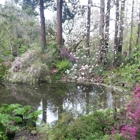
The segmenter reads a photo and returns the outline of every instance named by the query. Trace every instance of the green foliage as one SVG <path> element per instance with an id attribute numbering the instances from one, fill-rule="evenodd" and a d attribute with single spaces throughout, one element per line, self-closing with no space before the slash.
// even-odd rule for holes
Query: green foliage
<path id="1" fill-rule="evenodd" d="M 61 78 L 61 74 L 59 73 L 55 74 L 54 73 L 51 77 L 51 79 L 54 81 L 62 79 Z"/>
<path id="2" fill-rule="evenodd" d="M 77 13 L 73 10 L 70 10 L 68 4 L 67 6 L 67 2 L 64 1 L 62 6 L 63 8 L 62 12 L 63 12 L 62 16 L 62 20 L 63 24 L 67 19 L 68 21 L 74 18 L 76 14 Z M 79 1 L 75 1 L 71 0 L 73 1 L 69 1 L 69 5 L 70 3 L 73 8 L 74 8 L 74 5 L 76 5 L 80 2 Z"/>
<path id="3" fill-rule="evenodd" d="M 121 69 L 119 68 L 115 69 L 113 69 L 109 71 L 107 71 L 104 75 L 104 83 L 108 85 L 116 86 L 120 86 L 120 87 L 125 83 L 125 79 L 121 76 Z"/>
<path id="4" fill-rule="evenodd" d="M 114 64 L 112 65 L 116 66 L 120 66 L 123 62 L 124 64 L 124 57 L 121 53 L 117 53 L 114 57 Z"/>
<path id="5" fill-rule="evenodd" d="M 129 57 L 122 61 L 120 60 L 122 60 L 120 57 L 119 61 L 122 62 L 123 62 L 121 66 L 120 64 L 120 67 L 116 68 L 113 69 L 107 72 L 106 71 L 105 77 L 106 77 L 104 81 L 106 84 L 118 86 L 123 86 L 128 88 L 129 87 L 130 89 L 133 88 L 133 85 L 140 80 L 140 63 L 139 56 L 140 58 L 139 52 L 135 52 L 135 54 L 133 56 Z"/>
<path id="6" fill-rule="evenodd" d="M 2 55 L 7 56 L 11 55 L 10 54 L 14 56 L 20 55 L 26 51 L 30 46 L 33 42 L 36 43 L 38 42 L 39 30 L 40 29 L 38 25 L 36 24 L 36 20 L 34 16 L 29 16 L 24 12 L 18 8 L 13 6 L 2 6 L 0 10 L 0 31 L 1 29 L 0 36 L 0 48 Z"/>
<path id="7" fill-rule="evenodd" d="M 1 58 L 0 59 L 0 81 L 2 79 L 5 74 L 7 69 L 5 65 L 3 63 L 4 60 Z"/>
<path id="8" fill-rule="evenodd" d="M 140 56 L 139 52 L 137 52 L 130 58 L 129 59 L 126 65 L 121 67 L 121 76 L 126 79 L 127 82 L 131 83 L 131 85 L 132 85 L 137 82 L 140 81 L 140 58 L 139 60 Z"/>
<path id="9" fill-rule="evenodd" d="M 21 46 L 19 49 L 20 54 L 22 54 L 26 52 L 27 48 L 26 46 L 22 45 Z"/>
<path id="10" fill-rule="evenodd" d="M 58 68 L 60 72 L 61 70 L 62 74 L 64 72 L 72 66 L 70 65 L 72 65 L 70 61 L 66 59 L 59 61 L 57 61 L 55 65 L 57 69 Z"/>
<path id="11" fill-rule="evenodd" d="M 63 114 L 62 117 L 52 129 L 52 131 L 50 128 L 49 137 L 52 140 L 78 140 L 76 139 L 83 140 L 108 140 L 106 139 L 110 137 L 106 133 L 107 131 L 110 135 L 111 134 L 112 126 L 114 126 L 115 123 L 113 115 L 113 111 L 109 110 L 99 110 L 87 115 L 81 117 L 77 119 L 73 119 L 73 118 L 72 114 Z"/>
<path id="12" fill-rule="evenodd" d="M 0 139 L 5 140 L 9 139 L 8 138 L 7 135 L 7 131 L 13 132 L 14 131 L 18 131 L 22 129 L 22 127 L 27 127 L 28 129 L 27 122 L 36 122 L 39 114 L 42 112 L 40 110 L 32 112 L 31 110 L 31 106 L 27 106 L 21 107 L 21 105 L 19 104 L 14 104 L 6 105 L 8 104 L 3 104 L 1 108 L 0 109 Z M 23 124 L 21 128 L 20 124 Z"/>
<path id="13" fill-rule="evenodd" d="M 55 42 L 53 42 L 47 46 L 46 50 L 44 50 L 44 52 L 41 57 L 42 61 L 48 66 L 51 68 L 55 66 L 53 65 L 56 61 L 60 59 L 60 51 L 58 47 Z"/>

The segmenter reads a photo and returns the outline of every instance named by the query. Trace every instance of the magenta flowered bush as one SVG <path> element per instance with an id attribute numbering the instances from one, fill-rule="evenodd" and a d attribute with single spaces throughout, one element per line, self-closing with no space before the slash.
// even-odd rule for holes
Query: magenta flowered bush
<path id="1" fill-rule="evenodd" d="M 140 88 L 138 84 L 136 84 L 136 86 L 130 102 L 128 103 L 126 107 L 127 109 L 126 116 L 127 120 L 127 124 L 126 125 L 122 127 L 121 131 L 121 135 L 127 139 L 128 140 L 135 140 L 140 139 L 139 133 L 140 127 Z"/>

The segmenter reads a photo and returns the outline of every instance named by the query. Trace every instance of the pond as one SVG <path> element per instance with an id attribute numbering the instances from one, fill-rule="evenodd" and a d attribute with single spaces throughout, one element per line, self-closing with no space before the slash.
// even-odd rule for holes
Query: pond
<path id="1" fill-rule="evenodd" d="M 65 83 L 61 82 L 63 83 L 56 83 L 48 84 L 48 83 L 35 86 L 22 85 L 10 84 L 1 84 L 0 87 L 0 106 L 3 106 L 1 105 L 7 103 L 5 104 L 19 103 L 23 105 L 31 105 L 33 110 L 42 110 L 42 114 L 39 117 L 40 123 L 43 122 L 51 123 L 56 121 L 60 117 L 61 113 L 66 112 L 70 112 L 74 114 L 74 115 L 78 117 L 82 114 L 87 114 L 98 109 L 112 108 L 116 108 L 123 107 L 125 102 L 126 102 L 126 94 L 124 93 L 117 93 L 104 87 L 100 86 L 79 84 L 75 83 Z"/>

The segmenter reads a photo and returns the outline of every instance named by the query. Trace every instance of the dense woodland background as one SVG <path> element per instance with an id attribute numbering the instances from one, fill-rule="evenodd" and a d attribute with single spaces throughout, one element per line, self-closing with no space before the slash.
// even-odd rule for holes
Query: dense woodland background
<path id="1" fill-rule="evenodd" d="M 1 54 L 5 56 L 10 54 L 14 56 L 18 56 L 33 45 L 37 43 L 39 48 L 41 45 L 42 50 L 47 48 L 47 46 L 51 44 L 56 42 L 57 45 L 63 45 L 70 51 L 74 53 L 80 48 L 85 50 L 88 57 L 93 55 L 97 51 L 99 54 L 99 60 L 104 64 L 109 53 L 115 56 L 114 59 L 114 64 L 116 64 L 117 60 L 116 56 L 120 53 L 126 56 L 131 57 L 134 52 L 139 51 L 140 25 L 140 3 L 136 0 L 128 0 L 130 1 L 122 0 L 111 1 L 109 0 L 100 0 L 100 3 L 95 3 L 91 0 L 88 0 L 88 5 L 81 5 L 78 0 L 62 0 L 58 1 L 48 0 L 33 0 L 35 1 L 27 0 L 20 1 L 18 0 L 13 1 L 8 0 L 5 5 L 1 5 L 0 12 L 0 17 L 1 19 L 0 24 L 1 28 L 0 37 Z M 48 15 L 46 10 L 44 17 L 44 10 L 48 9 L 57 14 L 52 14 L 53 16 Z M 51 18 L 46 20 L 44 19 L 48 16 Z"/>
<path id="2" fill-rule="evenodd" d="M 0 6 L 0 49 L 1 57 L 4 61 L 8 61 L 22 55 L 26 52 L 31 49 L 36 50 L 40 49 L 42 52 L 41 59 L 48 65 L 50 69 L 57 68 L 64 73 L 69 67 L 68 61 L 66 65 L 66 59 L 72 63 L 71 65 L 75 66 L 74 63 L 78 65 L 80 70 L 83 66 L 85 70 L 87 66 L 92 69 L 89 71 L 96 71 L 100 76 L 104 70 L 111 70 L 119 67 L 126 66 L 128 70 L 129 74 L 126 71 L 122 76 L 127 75 L 129 80 L 137 76 L 132 75 L 139 70 L 139 64 L 140 30 L 140 2 L 137 0 L 128 0 L 130 1 L 122 0 L 100 0 L 99 2 L 95 2 L 91 0 L 88 0 L 86 5 L 82 5 L 79 0 L 56 0 L 58 1 L 50 0 L 22 0 L 24 1 L 16 0 L 8 0 L 5 4 Z M 135 64 L 132 68 L 131 64 Z M 65 72 L 69 74 L 69 71 Z M 133 67 L 135 70 L 132 71 Z"/>

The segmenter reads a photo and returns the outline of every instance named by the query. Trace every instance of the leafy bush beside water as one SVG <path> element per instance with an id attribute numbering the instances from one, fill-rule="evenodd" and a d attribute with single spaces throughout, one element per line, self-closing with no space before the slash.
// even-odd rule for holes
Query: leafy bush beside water
<path id="1" fill-rule="evenodd" d="M 14 136 L 16 131 L 19 131 L 25 128 L 31 131 L 32 130 L 36 129 L 35 126 L 35 124 L 37 120 L 38 116 L 41 112 L 42 111 L 36 111 L 32 112 L 31 110 L 31 106 L 27 106 L 21 107 L 21 105 L 19 104 L 10 104 L 12 105 L 3 104 L 3 105 L 0 109 L 0 140 L 7 140 L 11 138 L 11 133 L 13 138 Z"/>
<path id="2" fill-rule="evenodd" d="M 34 124 L 37 120 L 37 118 L 40 113 L 40 111 L 36 111 L 32 112 L 30 110 L 30 106 L 26 106 L 22 107 L 21 106 L 20 104 L 13 104 L 9 105 L 5 104 L 0 108 L 0 139 L 4 140 L 8 140 L 10 138 L 7 132 L 17 132 L 22 130 L 23 129 L 31 130 L 35 130 L 39 133 L 45 133 L 45 137 L 47 136 L 48 140 L 99 140 L 109 140 L 112 138 L 116 140 L 124 140 L 122 136 L 118 133 L 111 136 L 112 128 L 116 123 L 114 119 L 114 115 L 113 111 L 109 109 L 105 110 L 99 110 L 87 115 L 83 116 L 79 117 L 81 118 L 74 119 L 73 115 L 69 113 L 66 113 L 62 114 L 62 116 L 55 125 L 50 127 L 46 124 L 42 124 L 42 125 L 37 127 L 37 129 L 33 124 L 29 126 L 31 120 L 32 120 Z"/>
<path id="3" fill-rule="evenodd" d="M 48 137 L 49 140 L 94 140 L 109 140 L 111 137 L 112 128 L 116 123 L 114 119 L 114 114 L 112 110 L 111 109 L 108 109 L 104 110 L 99 110 L 85 116 L 83 116 L 77 119 L 73 119 L 73 118 L 72 114 L 63 114 L 61 119 L 57 122 L 58 123 L 51 128 L 53 129 L 50 129 Z M 115 134 L 114 138 L 120 140 L 122 139 L 120 134 Z"/>

